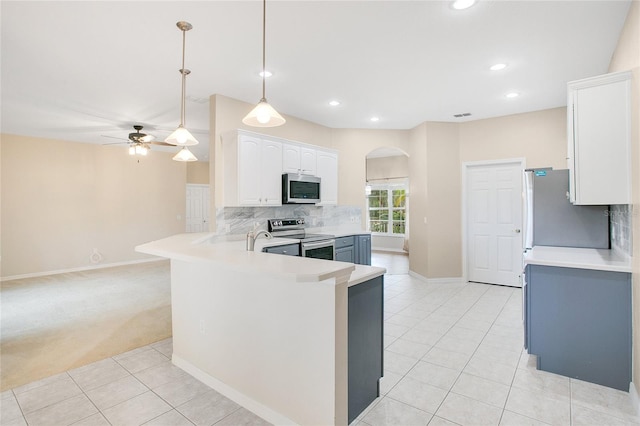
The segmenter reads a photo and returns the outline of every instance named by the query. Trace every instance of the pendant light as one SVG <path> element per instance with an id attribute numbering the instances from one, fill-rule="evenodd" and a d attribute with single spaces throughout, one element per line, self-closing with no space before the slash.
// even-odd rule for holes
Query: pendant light
<path id="1" fill-rule="evenodd" d="M 275 127 L 285 124 L 286 120 L 267 102 L 265 93 L 266 65 L 265 55 L 266 23 L 266 0 L 263 0 L 263 14 L 262 63 L 262 97 L 256 107 L 243 118 L 242 122 L 248 126 L 257 127 Z"/>
<path id="2" fill-rule="evenodd" d="M 197 159 L 193 153 L 185 146 L 172 158 L 173 160 L 178 161 L 188 162 L 197 161 Z"/>
<path id="3" fill-rule="evenodd" d="M 182 67 L 179 71 L 181 74 L 182 87 L 181 88 L 181 104 L 180 123 L 177 129 L 165 139 L 165 142 L 173 145 L 184 146 L 191 146 L 199 143 L 191 133 L 184 127 L 185 121 L 185 99 L 186 77 L 191 71 L 185 68 L 185 44 L 186 32 L 193 28 L 190 23 L 184 21 L 180 21 L 175 24 L 183 32 L 182 61 Z"/>

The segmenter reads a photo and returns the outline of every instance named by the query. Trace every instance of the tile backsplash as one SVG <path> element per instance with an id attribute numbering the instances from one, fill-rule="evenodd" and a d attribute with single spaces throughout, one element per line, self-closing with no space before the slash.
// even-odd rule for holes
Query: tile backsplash
<path id="1" fill-rule="evenodd" d="M 270 207 L 227 207 L 216 209 L 216 233 L 221 234 L 243 234 L 253 229 L 257 222 L 260 229 L 267 229 L 267 220 L 277 218 L 305 218 L 306 228 L 327 227 L 338 227 L 349 225 L 360 224 L 361 216 L 361 208 L 353 206 L 326 206 L 304 205 L 285 205 Z"/>
<path id="2" fill-rule="evenodd" d="M 610 215 L 610 228 L 611 248 L 619 251 L 629 256 L 632 256 L 633 249 L 632 244 L 632 229 L 633 205 L 611 205 L 609 213 Z"/>

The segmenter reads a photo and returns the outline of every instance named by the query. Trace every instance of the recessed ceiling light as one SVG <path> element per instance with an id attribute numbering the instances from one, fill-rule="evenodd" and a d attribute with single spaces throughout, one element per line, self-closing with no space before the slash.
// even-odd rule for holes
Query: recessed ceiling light
<path id="1" fill-rule="evenodd" d="M 507 66 L 506 64 L 502 63 L 497 63 L 490 67 L 490 70 L 495 71 L 497 71 L 505 69 Z"/>
<path id="2" fill-rule="evenodd" d="M 476 0 L 456 0 L 455 2 L 454 0 L 452 7 L 457 10 L 461 10 L 466 9 L 472 6 L 476 3 Z"/>
<path id="3" fill-rule="evenodd" d="M 332 106 L 336 106 L 340 105 L 340 102 L 336 100 L 333 100 L 329 102 L 329 105 Z"/>
<path id="4" fill-rule="evenodd" d="M 378 122 L 379 121 L 379 117 L 373 116 L 375 117 L 371 117 L 370 121 L 374 122 Z"/>
<path id="5" fill-rule="evenodd" d="M 505 97 L 510 98 L 515 98 L 519 96 L 520 94 L 517 92 L 510 92 L 506 94 Z"/>
<path id="6" fill-rule="evenodd" d="M 260 77 L 264 77 L 263 76 L 266 78 L 271 77 L 273 75 L 270 71 L 266 70 L 259 72 Z"/>

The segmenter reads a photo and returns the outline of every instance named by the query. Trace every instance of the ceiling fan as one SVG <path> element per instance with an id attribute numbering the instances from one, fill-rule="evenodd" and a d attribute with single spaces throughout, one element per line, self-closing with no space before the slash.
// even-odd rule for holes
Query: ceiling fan
<path id="1" fill-rule="evenodd" d="M 129 133 L 128 136 L 128 140 L 111 136 L 103 135 L 101 136 L 111 138 L 120 139 L 126 142 L 118 142 L 103 144 L 104 145 L 122 144 L 127 143 L 129 144 L 129 155 L 146 155 L 150 149 L 150 144 L 165 146 L 175 146 L 164 142 L 159 142 L 153 141 L 154 137 L 153 135 L 142 133 L 143 125 L 134 125 L 135 132 Z"/>

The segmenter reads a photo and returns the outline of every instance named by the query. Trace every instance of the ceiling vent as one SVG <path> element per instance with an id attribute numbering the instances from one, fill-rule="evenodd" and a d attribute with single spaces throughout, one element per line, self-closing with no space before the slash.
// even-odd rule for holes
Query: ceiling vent
<path id="1" fill-rule="evenodd" d="M 465 112 L 467 113 L 454 114 L 455 119 L 456 118 L 459 118 L 471 116 L 471 113 Z"/>

